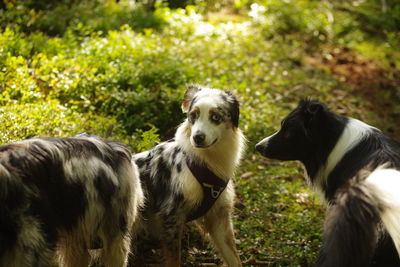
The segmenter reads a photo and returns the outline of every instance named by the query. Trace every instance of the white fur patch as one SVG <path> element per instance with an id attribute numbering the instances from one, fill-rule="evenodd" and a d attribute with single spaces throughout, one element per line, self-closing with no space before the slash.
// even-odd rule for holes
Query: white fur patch
<path id="1" fill-rule="evenodd" d="M 279 132 L 275 132 L 275 133 L 263 139 L 258 143 L 257 142 L 256 146 L 262 145 L 266 147 L 264 148 L 267 148 L 269 140 Z"/>
<path id="2" fill-rule="evenodd" d="M 386 229 L 392 238 L 395 244 L 397 250 L 400 255 L 400 171 L 392 169 L 377 169 L 369 175 L 365 182 L 370 190 L 380 203 L 383 203 L 384 208 L 381 214 L 381 218 L 384 225 Z"/>
<path id="3" fill-rule="evenodd" d="M 328 177 L 331 172 L 343 157 L 346 153 L 359 143 L 363 138 L 365 136 L 369 134 L 375 128 L 357 119 L 350 118 L 344 129 L 338 141 L 329 155 L 325 165 L 320 168 L 316 176 L 315 181 L 314 188 L 316 192 L 322 191 L 327 182 Z"/>

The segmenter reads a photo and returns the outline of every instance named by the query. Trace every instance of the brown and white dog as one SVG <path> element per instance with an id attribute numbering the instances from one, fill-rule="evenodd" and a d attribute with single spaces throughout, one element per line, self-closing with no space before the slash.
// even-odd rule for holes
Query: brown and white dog
<path id="1" fill-rule="evenodd" d="M 157 240 L 162 244 L 166 266 L 180 266 L 181 238 L 185 223 L 194 220 L 208 233 L 216 248 L 228 265 L 232 267 L 241 265 L 235 243 L 234 233 L 231 216 L 235 197 L 233 179 L 238 164 L 245 146 L 245 138 L 238 126 L 239 120 L 239 104 L 232 92 L 202 87 L 197 85 L 189 85 L 185 94 L 182 106 L 183 112 L 187 113 L 187 118 L 178 128 L 174 139 L 157 145 L 150 150 L 134 155 L 134 159 L 139 168 L 140 176 L 146 199 L 145 206 L 142 216 L 143 220 L 144 232 L 149 239 Z"/>
<path id="2" fill-rule="evenodd" d="M 104 141 L 88 135 L 72 138 L 35 138 L 0 146 L 0 266 L 15 267 L 53 266 L 57 252 L 63 266 L 76 267 L 88 267 L 90 259 L 89 249 L 95 244 L 100 245 L 99 261 L 106 267 L 127 266 L 127 258 L 130 251 L 131 233 L 137 214 L 138 208 L 144 200 L 136 166 L 131 159 L 131 153 L 122 145 L 116 142 Z"/>

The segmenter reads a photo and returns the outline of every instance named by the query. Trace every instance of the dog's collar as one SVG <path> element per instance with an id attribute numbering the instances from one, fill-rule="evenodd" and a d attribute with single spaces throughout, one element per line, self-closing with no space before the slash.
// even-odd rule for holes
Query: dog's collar
<path id="1" fill-rule="evenodd" d="M 200 164 L 196 161 L 193 161 L 189 159 L 186 159 L 186 163 L 193 175 L 201 185 L 203 193 L 203 199 L 200 205 L 193 211 L 188 215 L 187 221 L 191 221 L 199 218 L 203 216 L 210 210 L 213 205 L 217 200 L 226 187 L 229 180 L 225 181 L 212 172 L 205 164 Z"/>

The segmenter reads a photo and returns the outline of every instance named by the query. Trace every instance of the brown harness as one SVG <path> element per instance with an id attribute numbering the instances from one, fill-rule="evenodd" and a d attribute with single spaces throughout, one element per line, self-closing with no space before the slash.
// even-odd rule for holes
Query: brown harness
<path id="1" fill-rule="evenodd" d="M 226 182 L 215 174 L 204 164 L 199 164 L 198 162 L 187 159 L 186 163 L 193 175 L 201 185 L 203 193 L 203 199 L 200 205 L 193 211 L 188 215 L 187 221 L 191 221 L 203 216 L 210 210 L 213 205 L 217 200 L 226 187 L 228 182 Z"/>

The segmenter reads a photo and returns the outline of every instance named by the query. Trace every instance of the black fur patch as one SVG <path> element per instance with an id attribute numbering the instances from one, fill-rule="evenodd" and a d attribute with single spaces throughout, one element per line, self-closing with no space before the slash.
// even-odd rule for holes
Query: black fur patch
<path id="1" fill-rule="evenodd" d="M 135 161 L 135 162 L 137 165 L 139 169 L 143 167 L 145 167 L 148 162 L 145 158 L 140 158 Z"/>
<path id="2" fill-rule="evenodd" d="M 182 170 L 182 164 L 180 163 L 179 162 L 176 166 L 177 171 L 179 174 Z"/>
<path id="3" fill-rule="evenodd" d="M 368 266 L 370 263 L 374 254 L 375 247 L 378 240 L 378 231 L 377 226 L 380 220 L 378 206 L 374 199 L 364 193 L 363 189 L 354 184 L 345 188 L 338 193 L 333 204 L 328 210 L 324 228 L 324 239 L 321 252 L 316 266 L 341 266 L 345 267 L 358 266 Z"/>
<path id="4" fill-rule="evenodd" d="M 11 166 L 21 179 L 35 194 L 27 194 L 23 192 L 29 202 L 31 207 L 32 215 L 41 219 L 50 242 L 56 241 L 56 229 L 59 227 L 69 230 L 74 227 L 78 218 L 83 215 L 86 208 L 86 203 L 84 186 L 78 181 L 74 182 L 68 182 L 64 174 L 63 167 L 63 162 L 61 158 L 47 149 L 39 143 L 34 143 L 27 149 L 11 150 L 8 155 L 8 162 L 1 162 L 2 165 Z"/>
<path id="5" fill-rule="evenodd" d="M 391 238 L 388 234 L 384 234 L 382 235 L 381 235 L 375 250 L 375 252 L 371 262 L 371 267 L 377 267 L 386 266 L 391 267 L 400 266 L 399 259 L 399 257 L 392 239 Z"/>
<path id="6" fill-rule="evenodd" d="M 181 153 L 181 149 L 179 147 L 175 147 L 171 158 L 172 158 L 172 164 L 174 164 L 177 160 L 176 161 L 177 156 Z"/>
<path id="7" fill-rule="evenodd" d="M 240 115 L 239 108 L 239 103 L 236 97 L 229 91 L 225 91 L 229 96 L 228 100 L 229 106 L 229 110 L 231 118 L 232 123 L 237 129 L 239 126 L 239 113 Z"/>
<path id="8" fill-rule="evenodd" d="M 189 109 L 188 110 L 189 112 L 192 111 L 194 103 L 196 102 L 197 98 L 198 97 L 193 97 L 190 102 Z M 188 114 L 189 116 L 189 113 Z"/>
<path id="9" fill-rule="evenodd" d="M 113 182 L 111 178 L 112 177 L 109 177 L 104 169 L 99 169 L 99 170 L 94 180 L 94 185 L 97 190 L 98 194 L 99 194 L 101 199 L 104 203 L 104 205 L 109 206 L 111 203 L 112 198 L 116 192 L 116 186 Z"/>
<path id="10" fill-rule="evenodd" d="M 122 232 L 125 232 L 129 230 L 128 228 L 127 219 L 125 215 L 121 215 L 119 219 L 119 227 Z"/>
<path id="11" fill-rule="evenodd" d="M 158 159 L 157 170 L 156 175 L 152 178 L 155 179 L 152 189 L 153 189 L 152 194 L 155 198 L 155 203 L 157 207 L 157 209 L 160 209 L 168 194 L 171 194 L 170 189 L 171 175 L 171 171 L 170 166 L 168 166 L 165 160 L 161 157 Z"/>
<path id="12" fill-rule="evenodd" d="M 21 210 L 26 201 L 26 199 L 23 194 L 24 192 L 22 187 L 12 181 L 4 181 L 3 178 L 0 182 L 1 186 L 7 188 L 7 193 L 3 192 L 0 196 L 0 200 L 2 208 L 0 210 L 0 258 L 3 253 L 14 246 L 17 240 L 17 235 L 20 230 L 20 223 L 18 220 L 18 214 Z"/>

